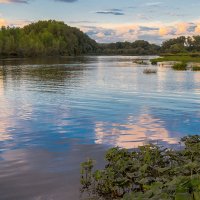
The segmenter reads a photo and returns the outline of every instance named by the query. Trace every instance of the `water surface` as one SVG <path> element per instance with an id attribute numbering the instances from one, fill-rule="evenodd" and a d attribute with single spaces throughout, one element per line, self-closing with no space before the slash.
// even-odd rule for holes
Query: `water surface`
<path id="1" fill-rule="evenodd" d="M 200 134 L 200 72 L 184 71 L 173 71 L 168 68 L 158 67 L 158 74 L 145 75 L 142 71 L 149 66 L 136 65 L 131 61 L 137 57 L 117 56 L 108 57 L 100 56 L 88 57 L 70 57 L 51 59 L 9 59 L 0 61 L 0 193 L 1 199 L 78 199 L 79 163 L 88 157 L 95 157 L 98 161 L 99 165 L 103 163 L 103 153 L 108 147 L 117 146 L 128 148 L 135 148 L 149 141 L 158 143 L 173 148 L 178 143 L 180 138 L 188 134 Z"/>

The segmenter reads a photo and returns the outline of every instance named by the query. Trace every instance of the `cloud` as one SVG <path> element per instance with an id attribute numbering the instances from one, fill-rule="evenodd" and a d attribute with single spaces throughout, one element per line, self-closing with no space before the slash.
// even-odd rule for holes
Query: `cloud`
<path id="1" fill-rule="evenodd" d="M 154 35 L 158 35 L 159 37 L 158 32 L 157 34 L 159 28 L 158 27 L 140 26 L 137 24 L 103 24 L 99 26 L 82 26 L 81 29 L 82 30 L 87 33 L 87 34 L 98 42 L 109 43 L 109 42 L 126 41 L 134 41 L 138 39 L 139 39 L 139 35 L 144 35 L 144 39 L 145 38 L 149 35 L 149 38 L 154 39 L 153 36 Z M 154 42 L 156 41 L 151 41 Z"/>
<path id="2" fill-rule="evenodd" d="M 142 31 L 146 31 L 159 30 L 159 28 L 155 27 L 150 27 L 144 26 L 140 26 L 140 30 Z"/>
<path id="3" fill-rule="evenodd" d="M 183 35 L 188 36 L 194 35 L 194 34 L 199 31 L 197 31 L 199 27 L 198 22 L 194 23 L 188 22 L 179 22 L 181 23 L 176 23 L 172 24 L 169 26 L 164 26 L 160 27 L 159 32 L 160 35 L 163 36 L 179 36 Z"/>
<path id="4" fill-rule="evenodd" d="M 200 19 L 199 21 L 193 22 L 177 22 L 167 23 L 163 25 L 163 23 L 159 22 L 138 22 L 130 24 L 99 24 L 97 23 L 92 26 L 80 26 L 80 29 L 86 33 L 92 38 L 96 40 L 98 42 L 107 43 L 121 41 L 128 41 L 132 42 L 136 40 L 146 40 L 152 43 L 160 44 L 165 40 L 176 37 L 184 35 L 185 36 L 191 36 L 196 34 L 200 34 Z"/>
<path id="5" fill-rule="evenodd" d="M 22 27 L 29 24 L 33 22 L 34 21 L 26 20 L 18 20 L 10 21 L 3 18 L 0 18 L 0 27 L 4 26 L 15 27 Z"/>
<path id="6" fill-rule="evenodd" d="M 0 19 L 0 27 L 5 26 L 7 26 L 7 23 L 5 19 L 1 18 Z"/>
<path id="7" fill-rule="evenodd" d="M 94 12 L 98 14 L 103 14 L 108 15 L 108 14 L 120 16 L 118 15 L 124 15 L 126 14 L 122 11 L 124 10 L 118 9 L 107 9 L 109 10 L 98 11 Z"/>
<path id="8" fill-rule="evenodd" d="M 195 29 L 195 33 L 197 34 L 200 34 L 200 23 L 198 24 L 197 25 Z"/>
<path id="9" fill-rule="evenodd" d="M 176 31 L 176 29 L 172 26 L 162 26 L 164 27 L 160 27 L 159 30 L 159 34 L 160 36 L 175 35 Z"/>
<path id="10" fill-rule="evenodd" d="M 155 7 L 156 5 L 156 7 L 161 5 L 162 4 L 164 3 L 162 2 L 149 2 L 144 5 L 146 6 L 150 6 L 151 8 L 151 6 Z"/>

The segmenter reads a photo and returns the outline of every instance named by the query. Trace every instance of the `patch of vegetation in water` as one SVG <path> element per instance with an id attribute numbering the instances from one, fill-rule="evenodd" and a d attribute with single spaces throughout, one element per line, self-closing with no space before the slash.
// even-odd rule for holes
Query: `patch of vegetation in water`
<path id="1" fill-rule="evenodd" d="M 200 158 L 199 154 L 200 150 L 200 136 L 196 135 L 194 136 L 188 136 L 181 139 L 181 141 L 184 145 L 184 147 L 178 150 L 168 149 L 157 145 L 151 144 L 140 147 L 138 150 L 130 151 L 118 148 L 113 148 L 107 151 L 105 157 L 107 163 L 104 169 L 94 171 L 94 161 L 90 159 L 87 161 L 81 164 L 81 184 L 82 186 L 81 191 L 84 196 L 89 196 L 85 199 L 102 199 L 109 200 L 113 199 L 128 200 L 142 200 L 146 199 L 163 200 L 200 200 Z"/>
<path id="2" fill-rule="evenodd" d="M 157 70 L 155 69 L 151 69 L 145 68 L 147 69 L 144 69 L 143 73 L 146 74 L 156 74 L 157 72 Z"/>
<path id="3" fill-rule="evenodd" d="M 148 62 L 143 60 L 138 59 L 134 59 L 136 60 L 133 60 L 133 63 L 141 65 L 148 65 Z"/>
<path id="4" fill-rule="evenodd" d="M 192 66 L 192 71 L 200 71 L 200 66 Z"/>
<path id="5" fill-rule="evenodd" d="M 181 63 L 177 63 L 172 66 L 172 69 L 176 70 L 183 71 L 187 70 L 187 64 L 183 62 Z"/>

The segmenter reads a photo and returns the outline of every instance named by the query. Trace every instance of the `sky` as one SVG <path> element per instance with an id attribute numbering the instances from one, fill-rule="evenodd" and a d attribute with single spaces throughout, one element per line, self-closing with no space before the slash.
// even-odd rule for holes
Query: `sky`
<path id="1" fill-rule="evenodd" d="M 0 0 L 0 26 L 18 26 L 22 27 L 27 24 L 41 20 L 47 20 L 52 19 L 62 21 L 71 26 L 80 28 L 83 31 L 98 42 L 105 43 L 109 42 L 128 41 L 132 42 L 136 40 L 146 40 L 152 43 L 161 44 L 164 40 L 184 35 L 196 35 L 200 34 L 200 11 L 199 13 L 200 4 L 200 0 L 119 0 L 42 0 Z"/>

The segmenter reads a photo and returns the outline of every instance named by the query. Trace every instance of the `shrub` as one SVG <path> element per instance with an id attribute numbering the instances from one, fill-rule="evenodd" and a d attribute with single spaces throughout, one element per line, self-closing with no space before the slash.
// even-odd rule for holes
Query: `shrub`
<path id="1" fill-rule="evenodd" d="M 157 65 L 158 61 L 157 59 L 152 59 L 150 60 L 152 65 Z"/>

